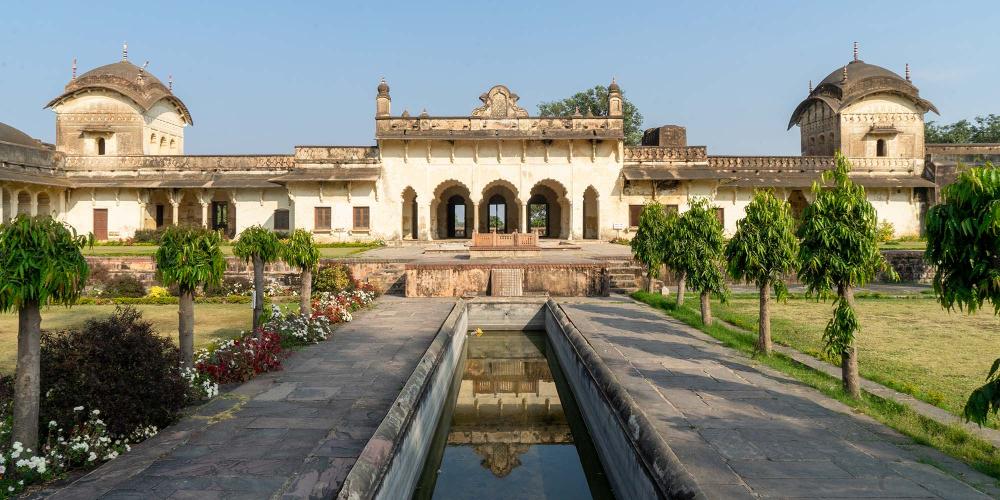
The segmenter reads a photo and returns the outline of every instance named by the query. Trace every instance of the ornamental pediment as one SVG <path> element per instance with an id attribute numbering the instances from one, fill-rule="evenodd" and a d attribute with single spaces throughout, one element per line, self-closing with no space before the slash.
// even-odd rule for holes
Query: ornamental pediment
<path id="1" fill-rule="evenodd" d="M 484 105 L 473 110 L 472 116 L 476 117 L 492 119 L 525 118 L 529 116 L 526 110 L 516 104 L 519 99 L 519 95 L 512 93 L 505 85 L 496 85 L 488 91 L 479 96 Z"/>

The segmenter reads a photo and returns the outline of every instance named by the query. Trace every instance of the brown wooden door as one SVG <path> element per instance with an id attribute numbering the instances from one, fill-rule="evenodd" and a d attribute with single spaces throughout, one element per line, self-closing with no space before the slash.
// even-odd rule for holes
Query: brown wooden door
<path id="1" fill-rule="evenodd" d="M 108 240 L 108 209 L 93 209 L 93 227 L 94 235 L 97 240 Z"/>

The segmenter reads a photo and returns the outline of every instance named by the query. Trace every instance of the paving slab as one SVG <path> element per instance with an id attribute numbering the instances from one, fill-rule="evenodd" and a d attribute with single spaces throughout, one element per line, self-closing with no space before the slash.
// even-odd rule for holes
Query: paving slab
<path id="1" fill-rule="evenodd" d="M 561 307 L 606 363 L 709 498 L 998 498 L 997 481 L 934 449 L 916 444 L 910 439 L 795 380 L 756 363 L 705 334 L 647 306 L 625 298 L 560 299 Z"/>
<path id="2" fill-rule="evenodd" d="M 150 439 L 133 447 L 132 451 L 104 465 L 67 486 L 37 495 L 56 499 L 125 498 L 253 498 L 296 497 L 296 492 L 284 491 L 297 477 L 311 477 L 335 493 L 455 304 L 451 299 L 408 299 L 386 296 L 379 299 L 374 309 L 357 313 L 353 322 L 338 327 L 332 339 L 294 352 L 285 362 L 284 370 L 261 376 L 194 410 L 192 414 Z"/>

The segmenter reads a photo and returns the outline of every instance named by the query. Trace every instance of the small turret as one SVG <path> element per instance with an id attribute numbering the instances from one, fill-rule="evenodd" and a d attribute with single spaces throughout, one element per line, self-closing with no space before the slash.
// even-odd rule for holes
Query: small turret
<path id="1" fill-rule="evenodd" d="M 390 116 L 390 109 L 391 99 L 389 93 L 389 87 L 384 78 L 382 78 L 377 88 L 378 91 L 376 99 L 376 117 L 386 117 Z"/>
<path id="2" fill-rule="evenodd" d="M 608 103 L 609 117 L 623 117 L 623 100 L 620 88 L 613 76 L 612 81 L 608 88 L 609 92 L 608 99 Z"/>

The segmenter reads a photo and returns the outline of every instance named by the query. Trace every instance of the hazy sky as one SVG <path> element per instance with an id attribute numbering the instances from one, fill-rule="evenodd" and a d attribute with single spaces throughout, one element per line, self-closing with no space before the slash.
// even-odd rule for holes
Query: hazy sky
<path id="1" fill-rule="evenodd" d="M 43 107 L 70 79 L 71 60 L 76 56 L 81 72 L 119 60 L 122 41 L 128 41 L 131 62 L 150 61 L 149 71 L 164 81 L 172 73 L 175 93 L 188 105 L 196 125 L 185 130 L 187 154 L 290 153 L 295 144 L 373 145 L 376 84 L 383 75 L 391 85 L 392 113 L 428 111 L 433 115 L 468 115 L 491 84 L 504 83 L 521 96 L 520 104 L 535 115 L 537 102 L 561 98 L 596 84 L 608 85 L 613 75 L 644 116 L 644 127 L 676 123 L 687 127 L 689 145 L 707 145 L 711 154 L 798 154 L 798 132 L 785 130 L 790 113 L 806 93 L 808 80 L 818 81 L 850 60 L 852 40 L 861 42 L 861 59 L 901 73 L 907 61 L 922 96 L 936 104 L 945 122 L 1000 111 L 1000 6 L 996 2 L 850 1 L 828 2 L 787 1 L 517 2 L 299 2 L 200 2 L 21 2 L 4 5 L 0 34 L 0 120 L 48 142 L 54 140 L 54 115 Z"/>

